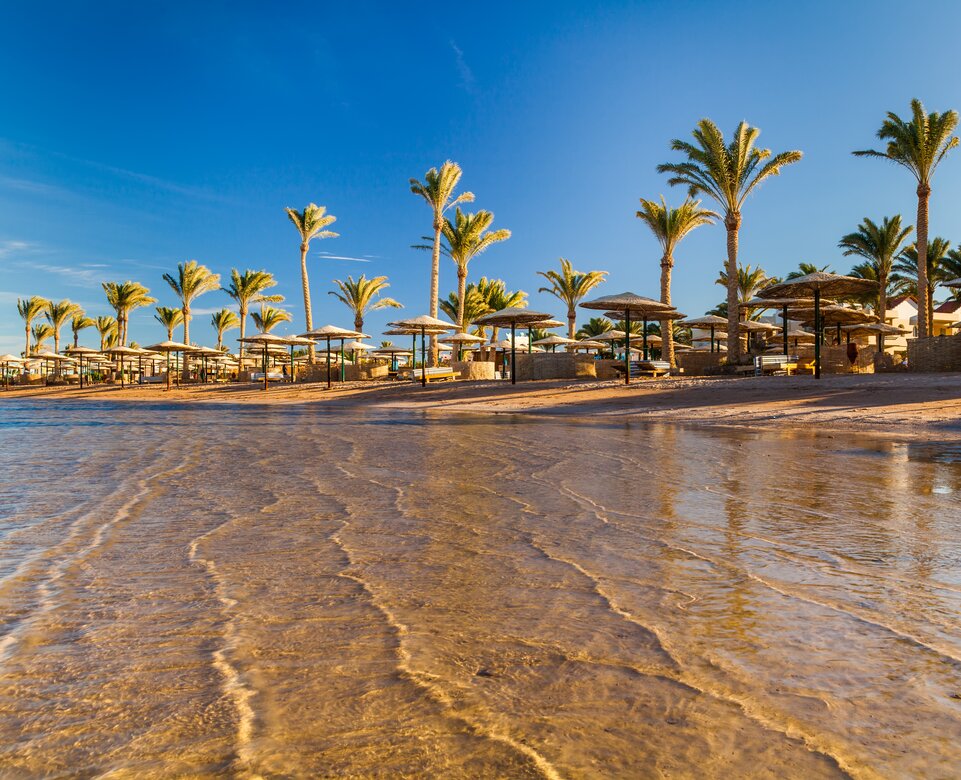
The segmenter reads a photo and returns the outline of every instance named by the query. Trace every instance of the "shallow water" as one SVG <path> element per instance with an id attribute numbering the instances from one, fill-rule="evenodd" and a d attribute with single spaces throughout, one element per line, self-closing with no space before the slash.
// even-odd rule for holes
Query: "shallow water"
<path id="1" fill-rule="evenodd" d="M 197 776 L 504 777 L 957 777 L 961 756 L 961 454 L 957 444 L 905 444 L 853 436 L 703 430 L 663 425 L 288 408 L 65 404 L 22 400 L 0 405 L 0 776 Z"/>

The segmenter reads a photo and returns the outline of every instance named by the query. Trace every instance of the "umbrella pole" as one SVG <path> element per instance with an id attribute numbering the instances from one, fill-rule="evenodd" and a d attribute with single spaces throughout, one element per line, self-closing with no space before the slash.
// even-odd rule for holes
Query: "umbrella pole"
<path id="1" fill-rule="evenodd" d="M 841 342 L 841 325 L 840 320 L 837 324 L 836 329 L 837 334 L 836 339 L 839 346 Z"/>
<path id="2" fill-rule="evenodd" d="M 649 358 L 647 335 L 647 318 L 645 314 L 642 321 L 643 323 L 642 337 L 643 347 L 643 351 L 644 359 L 646 362 Z"/>
<path id="3" fill-rule="evenodd" d="M 712 325 L 710 328 L 710 352 L 713 354 L 715 351 L 715 327 Z"/>
<path id="4" fill-rule="evenodd" d="M 166 391 L 170 390 L 170 353 L 169 349 L 166 353 L 166 361 L 167 365 L 166 380 Z"/>
<path id="5" fill-rule="evenodd" d="M 120 369 L 121 389 L 125 389 L 124 368 L 124 359 L 121 354 L 120 363 Z"/>
<path id="6" fill-rule="evenodd" d="M 528 348 L 527 350 L 528 354 L 532 354 L 532 328 L 528 327 Z"/>
<path id="7" fill-rule="evenodd" d="M 782 308 L 782 320 L 784 353 L 787 355 L 789 350 L 788 347 L 788 328 L 787 324 L 788 308 L 786 304 Z"/>
<path id="8" fill-rule="evenodd" d="M 345 383 L 345 374 L 344 351 L 344 339 L 340 339 L 340 379 L 341 383 Z"/>
<path id="9" fill-rule="evenodd" d="M 294 384 L 295 380 L 295 375 L 294 352 L 294 346 L 292 343 L 290 346 L 290 368 L 291 384 Z"/>
<path id="10" fill-rule="evenodd" d="M 822 336 L 820 310 L 820 290 L 816 288 L 814 291 L 814 308 L 815 322 L 814 320 L 816 338 L 815 339 L 815 378 L 820 380 L 821 374 L 821 340 Z"/>
<path id="11" fill-rule="evenodd" d="M 625 365 L 625 384 L 629 385 L 631 376 L 630 371 L 630 340 L 631 332 L 630 309 L 625 310 L 625 321 L 626 325 L 625 332 L 625 353 L 624 357 Z"/>
<path id="12" fill-rule="evenodd" d="M 263 363 L 264 385 L 263 389 L 266 391 L 268 388 L 268 367 L 267 362 L 268 358 L 267 351 L 267 345 L 264 341 L 263 348 Z"/>
<path id="13" fill-rule="evenodd" d="M 80 389 L 83 389 L 83 357 L 82 352 L 79 359 L 79 385 Z M 4 386 L 6 390 L 6 369 L 4 372 Z"/>
<path id="14" fill-rule="evenodd" d="M 330 344 L 331 340 L 328 336 L 327 341 L 326 359 L 327 361 L 327 389 L 330 390 L 331 388 L 331 379 L 330 356 Z"/>
<path id="15" fill-rule="evenodd" d="M 511 327 L 511 383 L 512 385 L 516 384 L 516 356 L 515 333 L 516 327 L 514 322 L 512 320 Z"/>
<path id="16" fill-rule="evenodd" d="M 425 333 L 425 329 L 421 328 L 421 342 L 422 364 L 422 387 L 426 387 L 426 352 Z"/>

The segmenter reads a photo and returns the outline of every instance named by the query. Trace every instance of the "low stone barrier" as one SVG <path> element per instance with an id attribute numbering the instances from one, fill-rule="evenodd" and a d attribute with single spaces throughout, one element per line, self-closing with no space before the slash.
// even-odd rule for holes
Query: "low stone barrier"
<path id="1" fill-rule="evenodd" d="M 685 376 L 704 376 L 719 373 L 725 359 L 724 353 L 716 352 L 705 352 L 683 351 L 675 354 L 677 364 Z"/>
<path id="2" fill-rule="evenodd" d="M 493 380 L 495 377 L 495 363 L 491 361 L 451 361 L 451 367 L 458 375 L 461 380 Z"/>
<path id="3" fill-rule="evenodd" d="M 566 353 L 517 353 L 516 358 L 517 381 L 555 379 L 596 378 L 597 374 L 594 359 L 589 355 Z"/>
<path id="4" fill-rule="evenodd" d="M 961 371 L 961 334 L 956 335 L 909 339 L 907 342 L 908 370 L 920 372 L 940 372 Z"/>

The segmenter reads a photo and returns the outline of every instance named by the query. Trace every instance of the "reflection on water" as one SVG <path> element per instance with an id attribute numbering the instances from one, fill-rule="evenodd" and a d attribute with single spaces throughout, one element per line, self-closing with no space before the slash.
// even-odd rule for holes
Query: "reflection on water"
<path id="1" fill-rule="evenodd" d="M 671 776 L 948 777 L 961 765 L 961 519 L 956 502 L 961 473 L 957 447 L 792 433 L 705 431 L 671 426 L 262 408 L 30 404 L 4 403 L 0 422 L 0 774 L 13 775 L 214 776 L 648 777 Z"/>

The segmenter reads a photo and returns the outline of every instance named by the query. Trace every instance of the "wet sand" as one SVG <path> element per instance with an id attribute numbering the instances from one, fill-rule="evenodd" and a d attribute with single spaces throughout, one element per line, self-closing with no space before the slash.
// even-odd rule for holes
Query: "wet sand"
<path id="1" fill-rule="evenodd" d="M 602 382 L 559 380 L 521 383 L 513 386 L 506 382 L 434 383 L 425 388 L 406 382 L 377 382 L 337 384 L 329 392 L 324 384 L 272 385 L 267 392 L 255 385 L 187 386 L 166 392 L 159 386 L 126 388 L 99 386 L 81 391 L 77 388 L 21 388 L 0 394 L 0 399 L 23 397 L 104 401 L 145 401 L 247 404 L 321 404 L 339 407 L 390 408 L 431 411 L 622 417 L 630 419 L 695 423 L 703 425 L 798 427 L 817 426 L 820 430 L 865 431 L 915 437 L 938 437 L 952 431 L 961 431 L 961 374 L 828 375 L 818 381 L 810 377 L 712 378 L 637 380 L 629 387 L 615 381 Z"/>
<path id="2" fill-rule="evenodd" d="M 951 777 L 961 762 L 961 537 L 961 453 L 956 440 L 905 443 L 858 433 L 833 438 L 808 430 L 702 428 L 608 417 L 487 415 L 326 405 L 115 404 L 101 394 L 96 404 L 33 398 L 8 403 L 0 416 L 0 776 L 220 777 L 700 777 L 911 778 Z"/>

